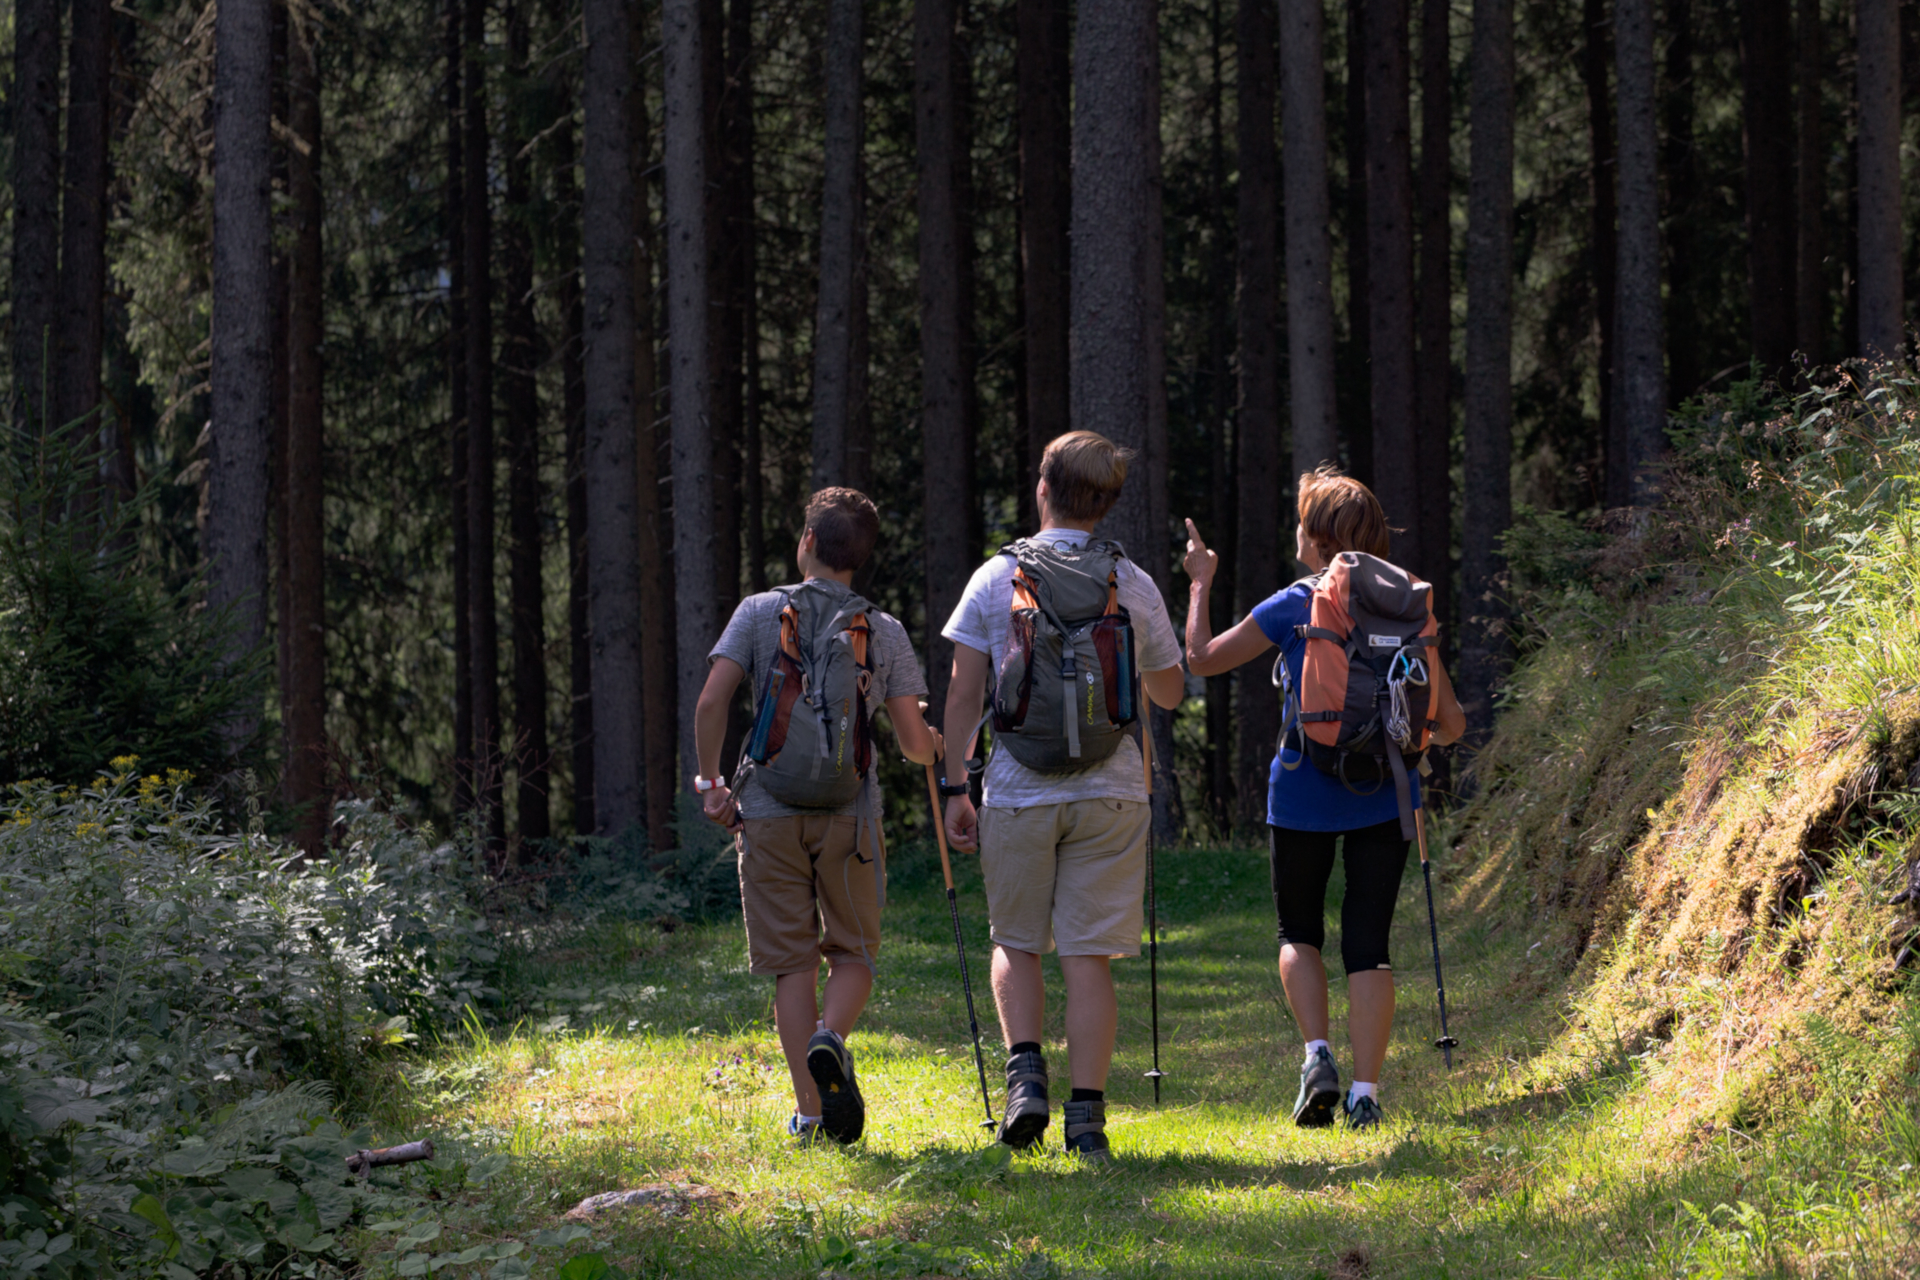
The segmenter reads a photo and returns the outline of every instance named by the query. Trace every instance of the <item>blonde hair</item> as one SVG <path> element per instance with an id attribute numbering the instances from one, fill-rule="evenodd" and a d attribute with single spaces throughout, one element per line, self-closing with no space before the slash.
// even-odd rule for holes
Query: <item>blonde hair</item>
<path id="1" fill-rule="evenodd" d="M 1045 447 L 1039 474 L 1047 486 L 1050 507 L 1056 516 L 1079 522 L 1097 521 L 1106 515 L 1120 495 L 1134 450 L 1119 445 L 1095 432 L 1082 430 L 1058 436 Z"/>
<path id="2" fill-rule="evenodd" d="M 1308 537 L 1329 560 L 1339 552 L 1353 550 L 1386 559 L 1390 550 L 1389 528 L 1380 502 L 1368 487 L 1328 463 L 1299 476 L 1297 508 L 1299 519 Z"/>

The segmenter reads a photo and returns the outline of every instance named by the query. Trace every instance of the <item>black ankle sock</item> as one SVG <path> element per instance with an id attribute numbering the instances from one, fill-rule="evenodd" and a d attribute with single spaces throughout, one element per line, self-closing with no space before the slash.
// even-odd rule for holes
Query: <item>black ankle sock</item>
<path id="1" fill-rule="evenodd" d="M 1072 1089 L 1069 1101 L 1075 1102 L 1092 1101 L 1104 1101 L 1104 1090 L 1080 1088 L 1076 1087 Z"/>
<path id="2" fill-rule="evenodd" d="M 1024 1041 L 1013 1044 L 1008 1050 L 1009 1057 L 1028 1052 L 1040 1053 L 1042 1049 L 1040 1042 Z"/>

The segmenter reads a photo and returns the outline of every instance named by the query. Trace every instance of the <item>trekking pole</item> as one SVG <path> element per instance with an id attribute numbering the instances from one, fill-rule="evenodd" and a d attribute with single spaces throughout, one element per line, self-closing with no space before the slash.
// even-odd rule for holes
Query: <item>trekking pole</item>
<path id="1" fill-rule="evenodd" d="M 1157 998 L 1157 905 L 1153 834 L 1152 795 L 1153 795 L 1151 705 L 1146 699 L 1145 683 L 1142 677 L 1140 688 L 1143 713 L 1142 719 L 1141 750 L 1149 806 L 1146 849 L 1146 871 L 1148 906 L 1150 982 L 1150 1014 L 1152 1034 L 1152 1068 L 1146 1075 L 1153 1081 L 1154 1101 L 1157 1107 L 1160 1103 L 1160 1083 L 1165 1074 L 1160 1068 Z"/>
<path id="2" fill-rule="evenodd" d="M 1433 1043 L 1442 1051 L 1447 1069 L 1451 1070 L 1451 1050 L 1460 1043 L 1449 1034 L 1443 975 L 1434 903 L 1431 867 L 1424 824 L 1424 808 L 1414 811 L 1419 851 L 1425 884 L 1440 1022 L 1442 1035 Z"/>
<path id="3" fill-rule="evenodd" d="M 996 1123 L 992 1114 L 984 1068 L 984 1064 L 958 908 L 934 766 L 930 762 L 926 767 L 930 799 L 958 956 L 985 1116 L 979 1127 L 991 1129 Z"/>

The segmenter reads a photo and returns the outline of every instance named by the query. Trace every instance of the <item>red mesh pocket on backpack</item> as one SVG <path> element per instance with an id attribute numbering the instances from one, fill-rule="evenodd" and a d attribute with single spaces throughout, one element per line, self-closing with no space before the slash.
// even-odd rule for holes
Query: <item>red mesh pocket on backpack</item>
<path id="1" fill-rule="evenodd" d="M 1032 687 L 1032 656 L 1037 609 L 1017 609 L 1010 614 L 1008 638 L 995 689 L 993 704 L 993 727 L 996 732 L 1015 731 L 1023 725 L 1028 711 Z M 1008 702 L 1010 687 L 1013 700 L 1011 707 Z"/>

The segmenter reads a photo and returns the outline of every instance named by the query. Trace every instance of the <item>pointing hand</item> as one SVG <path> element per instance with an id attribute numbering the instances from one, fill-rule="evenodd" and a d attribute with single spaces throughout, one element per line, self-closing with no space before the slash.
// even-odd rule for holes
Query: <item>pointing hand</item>
<path id="1" fill-rule="evenodd" d="M 1189 517 L 1185 521 L 1188 537 L 1187 549 L 1183 558 L 1183 568 L 1194 583 L 1204 587 L 1210 587 L 1218 568 L 1218 555 L 1207 547 L 1193 520 Z"/>

